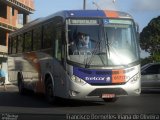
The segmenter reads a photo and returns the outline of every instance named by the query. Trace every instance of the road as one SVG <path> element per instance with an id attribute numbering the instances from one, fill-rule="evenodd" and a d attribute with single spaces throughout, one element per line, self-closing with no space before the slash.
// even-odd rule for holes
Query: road
<path id="1" fill-rule="evenodd" d="M 116 114 L 160 114 L 160 92 L 147 92 L 143 93 L 139 96 L 125 97 L 120 98 L 114 103 L 106 103 L 102 101 L 81 101 L 65 100 L 61 100 L 55 105 L 51 105 L 47 103 L 42 95 L 37 95 L 30 93 L 24 96 L 19 95 L 18 92 L 17 87 L 16 87 L 12 85 L 8 85 L 6 91 L 4 91 L 3 87 L 0 87 L 0 113 L 2 113 L 1 117 L 6 116 L 4 117 L 8 116 L 6 115 L 8 112 L 11 118 L 13 113 L 13 115 L 21 114 L 25 116 L 32 114 L 33 115 L 41 115 L 41 117 L 52 115 L 65 114 L 111 114 L 109 115 Z M 157 117 L 160 119 L 160 116 Z"/>

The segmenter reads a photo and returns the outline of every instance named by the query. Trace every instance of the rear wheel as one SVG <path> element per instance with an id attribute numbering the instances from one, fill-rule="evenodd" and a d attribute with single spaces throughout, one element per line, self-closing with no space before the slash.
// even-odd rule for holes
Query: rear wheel
<path id="1" fill-rule="evenodd" d="M 23 79 L 21 74 L 18 74 L 17 79 L 18 77 L 18 89 L 20 94 L 23 95 L 26 93 L 26 89 L 24 87 Z"/>
<path id="2" fill-rule="evenodd" d="M 45 94 L 46 96 L 47 101 L 51 104 L 54 104 L 56 100 L 55 96 L 54 95 L 54 86 L 53 86 L 51 77 L 48 77 L 47 80 L 45 88 L 46 90 Z"/>
<path id="3" fill-rule="evenodd" d="M 106 102 L 116 102 L 118 99 L 118 97 L 114 97 L 116 98 L 104 98 L 102 99 Z"/>

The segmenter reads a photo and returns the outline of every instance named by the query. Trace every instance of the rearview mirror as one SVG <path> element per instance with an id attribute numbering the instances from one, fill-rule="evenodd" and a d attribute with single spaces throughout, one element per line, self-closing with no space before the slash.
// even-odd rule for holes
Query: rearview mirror
<path id="1" fill-rule="evenodd" d="M 136 27 L 136 34 L 138 41 L 140 37 L 139 32 L 139 27 L 138 23 L 135 23 Z"/>

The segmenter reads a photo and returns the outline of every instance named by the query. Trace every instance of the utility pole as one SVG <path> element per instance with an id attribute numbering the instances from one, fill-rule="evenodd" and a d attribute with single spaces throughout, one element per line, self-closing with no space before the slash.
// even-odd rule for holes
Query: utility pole
<path id="1" fill-rule="evenodd" d="M 97 8 L 97 10 L 100 10 L 101 9 L 99 5 L 95 2 L 92 2 L 92 4 L 94 4 Z"/>
<path id="2" fill-rule="evenodd" d="M 112 0 L 113 3 L 117 2 L 115 1 L 117 0 Z"/>
<path id="3" fill-rule="evenodd" d="M 96 6 L 97 10 L 100 10 L 101 8 L 98 4 L 98 3 L 93 1 L 92 4 L 94 4 Z M 113 4 L 115 4 L 116 0 L 112 0 Z"/>
<path id="4" fill-rule="evenodd" d="M 83 3 L 83 10 L 86 10 L 86 0 L 84 0 Z"/>

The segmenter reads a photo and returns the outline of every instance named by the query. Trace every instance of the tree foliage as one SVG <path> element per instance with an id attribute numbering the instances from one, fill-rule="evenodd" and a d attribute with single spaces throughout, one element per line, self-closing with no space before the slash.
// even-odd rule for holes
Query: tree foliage
<path id="1" fill-rule="evenodd" d="M 148 26 L 145 27 L 140 34 L 140 43 L 141 49 L 146 51 L 146 52 L 150 53 L 152 60 L 158 62 L 156 61 L 160 61 L 160 16 L 158 17 L 153 19 L 149 22 Z"/>

